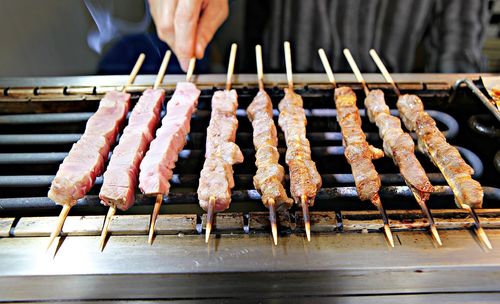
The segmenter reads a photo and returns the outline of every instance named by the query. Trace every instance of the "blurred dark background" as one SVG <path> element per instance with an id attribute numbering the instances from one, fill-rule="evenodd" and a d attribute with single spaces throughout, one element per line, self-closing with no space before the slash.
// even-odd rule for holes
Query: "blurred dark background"
<path id="1" fill-rule="evenodd" d="M 0 4 L 2 15 L 0 19 L 0 36 L 2 40 L 0 51 L 0 77 L 17 76 L 53 76 L 127 73 L 138 51 L 146 51 L 147 59 L 142 73 L 155 73 L 167 46 L 157 39 L 152 22 L 142 33 L 119 33 L 110 42 L 103 44 L 100 53 L 91 49 L 87 40 L 89 33 L 96 29 L 96 25 L 84 1 L 74 0 L 61 1 L 57 0 L 2 0 Z M 239 46 L 237 72 L 253 72 L 244 59 L 253 56 L 253 47 L 245 47 L 245 25 L 246 11 L 251 0 L 233 0 L 230 5 L 230 17 L 218 32 L 208 51 L 206 59 L 198 64 L 198 73 L 224 73 L 227 51 L 231 42 L 238 42 Z M 482 50 L 485 60 L 483 67 L 475 72 L 500 72 L 500 0 L 488 0 L 488 26 L 484 28 L 485 38 Z M 123 20 L 132 24 L 138 24 L 147 16 L 145 0 L 120 0 L 105 8 L 115 20 Z M 419 64 L 426 59 L 417 53 L 413 72 L 422 72 Z M 170 73 L 180 72 L 174 59 L 169 68 Z M 108 3 L 104 0 L 95 3 Z"/>

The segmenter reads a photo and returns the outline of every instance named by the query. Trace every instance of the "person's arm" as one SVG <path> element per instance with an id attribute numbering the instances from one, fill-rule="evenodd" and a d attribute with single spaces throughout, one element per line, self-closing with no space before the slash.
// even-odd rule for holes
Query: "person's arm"
<path id="1" fill-rule="evenodd" d="M 427 40 L 426 49 L 428 56 L 426 66 L 426 70 L 430 71 L 451 73 L 462 72 L 479 72 L 485 69 L 486 62 L 482 53 L 482 49 L 485 37 L 485 33 L 489 15 L 487 0 L 437 0 L 434 19 L 429 32 L 430 36 Z"/>
<path id="2" fill-rule="evenodd" d="M 205 50 L 217 30 L 227 18 L 229 13 L 228 0 L 149 0 L 151 14 L 155 23 L 159 38 L 167 43 L 177 56 L 183 70 L 187 70 L 189 59 L 195 56 L 199 59 L 203 58 Z"/>

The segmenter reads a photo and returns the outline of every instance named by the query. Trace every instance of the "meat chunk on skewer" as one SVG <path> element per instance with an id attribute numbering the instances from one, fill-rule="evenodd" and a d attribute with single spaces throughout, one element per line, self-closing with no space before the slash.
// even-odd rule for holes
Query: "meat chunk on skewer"
<path id="1" fill-rule="evenodd" d="M 424 199 L 428 198 L 430 193 L 434 190 L 423 168 L 414 153 L 414 143 L 409 134 L 403 132 L 400 120 L 390 114 L 389 107 L 386 105 L 383 92 L 380 90 L 371 90 L 365 100 L 365 105 L 370 121 L 376 124 L 379 129 L 380 136 L 383 140 L 383 145 L 385 153 L 390 156 L 399 168 L 401 173 L 407 184 L 418 192 L 420 197 Z"/>
<path id="2" fill-rule="evenodd" d="M 337 119 L 341 128 L 342 136 L 345 149 L 344 155 L 351 167 L 358 195 L 361 200 L 365 200 L 376 201 L 381 184 L 380 178 L 371 160 L 380 157 L 382 153 L 375 148 L 370 146 L 367 142 L 361 127 L 361 120 L 358 109 L 356 105 L 356 96 L 351 88 L 345 87 L 335 88 L 335 100 L 337 112 Z"/>
<path id="3" fill-rule="evenodd" d="M 264 90 L 260 90 L 247 109 L 247 113 L 253 127 L 253 141 L 256 151 L 256 160 L 257 172 L 253 179 L 254 186 L 261 195 L 262 201 L 267 208 L 270 200 L 273 200 L 277 209 L 286 208 L 290 208 L 293 202 L 287 195 L 284 186 L 285 170 L 279 163 L 279 154 L 277 148 L 278 144 L 277 131 L 273 119 L 272 103 L 270 97 Z"/>
<path id="4" fill-rule="evenodd" d="M 288 89 L 285 89 L 285 97 L 280 101 L 279 106 L 280 113 L 278 122 L 285 135 L 286 145 L 287 143 L 286 162 L 289 166 L 291 194 L 296 203 L 301 204 L 301 198 L 305 196 L 309 205 L 312 206 L 317 193 L 321 187 L 322 181 L 314 163 L 311 158 L 311 152 L 309 142 L 306 137 L 306 126 L 307 122 L 303 106 L 303 101 L 301 96 Z"/>
<path id="5" fill-rule="evenodd" d="M 422 101 L 415 95 L 401 95 L 397 102 L 397 106 L 400 112 L 403 122 L 408 129 L 416 132 L 418 139 L 418 147 L 423 153 L 427 154 L 443 174 L 455 195 L 455 201 L 461 209 L 463 203 L 473 208 L 481 208 L 483 199 L 483 190 L 480 184 L 471 177 L 473 170 L 463 159 L 457 149 L 449 144 L 444 136 L 437 127 L 434 119 L 424 111 L 424 107 Z"/>
<path id="6" fill-rule="evenodd" d="M 104 169 L 104 163 L 108 157 L 110 146 L 114 144 L 117 135 L 126 117 L 129 108 L 130 94 L 113 91 L 106 94 L 100 102 L 99 107 L 87 122 L 85 131 L 79 141 L 73 145 L 67 156 L 59 168 L 48 192 L 48 197 L 53 200 L 56 204 L 72 206 L 76 204 L 77 200 L 83 198 L 93 185 L 97 176 L 101 175 Z"/>
<path id="7" fill-rule="evenodd" d="M 122 210 L 127 210 L 133 205 L 138 181 L 139 166 L 152 139 L 152 135 L 159 121 L 162 104 L 166 93 L 161 89 L 147 89 L 139 99 L 130 116 L 128 126 L 125 128 L 118 144 L 115 148 L 109 164 L 106 171 L 103 176 L 103 185 L 99 194 L 100 199 L 106 206 L 113 205 Z"/>
<path id="8" fill-rule="evenodd" d="M 207 131 L 205 161 L 200 175 L 198 191 L 197 190 L 200 206 L 206 211 L 211 198 L 215 198 L 215 205 L 214 212 L 220 212 L 225 210 L 229 207 L 231 200 L 231 190 L 234 186 L 233 172 L 232 165 L 243 162 L 243 156 L 238 146 L 234 143 L 238 124 L 236 117 L 236 110 L 238 106 L 236 90 L 226 91 L 216 91 L 212 99 L 212 110 L 210 122 Z"/>
<path id="9" fill-rule="evenodd" d="M 161 127 L 157 130 L 155 139 L 151 143 L 150 147 L 140 165 L 139 187 L 142 192 L 147 195 L 155 195 L 159 194 L 168 195 L 170 189 L 170 185 L 169 181 L 173 174 L 175 163 L 178 159 L 178 155 L 186 143 L 186 137 L 190 130 L 190 121 L 193 114 L 196 109 L 200 92 L 193 83 L 186 82 L 179 82 L 172 98 L 168 101 L 166 114 L 162 121 Z"/>

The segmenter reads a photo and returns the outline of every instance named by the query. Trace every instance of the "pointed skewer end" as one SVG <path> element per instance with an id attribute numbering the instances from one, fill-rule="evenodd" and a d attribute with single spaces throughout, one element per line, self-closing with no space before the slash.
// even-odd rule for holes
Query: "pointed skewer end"
<path id="1" fill-rule="evenodd" d="M 395 247 L 392 233 L 388 224 L 384 224 L 384 231 L 387 239 L 391 247 Z"/>
<path id="2" fill-rule="evenodd" d="M 106 236 L 107 238 L 108 231 L 110 224 L 111 221 L 116 212 L 116 207 L 115 205 L 111 205 L 106 216 L 105 221 L 101 235 L 100 239 L 100 243 L 99 247 L 101 252 L 103 251 L 106 241 Z"/>
<path id="3" fill-rule="evenodd" d="M 152 245 L 154 234 L 156 221 L 159 214 L 163 198 L 163 196 L 162 194 L 158 194 L 156 198 L 156 199 L 153 211 L 151 218 L 150 228 L 149 231 L 148 242 L 151 246 Z"/>
<path id="4" fill-rule="evenodd" d="M 210 197 L 207 209 L 206 225 L 205 242 L 208 243 L 208 242 L 212 228 L 213 219 L 214 215 L 215 204 L 216 198 L 212 196 L 213 197 Z"/>
<path id="5" fill-rule="evenodd" d="M 269 217 L 271 226 L 271 230 L 274 243 L 274 245 L 277 245 L 278 237 L 277 225 L 276 214 L 275 203 L 274 199 L 269 199 L 268 203 L 269 211 Z"/>
<path id="6" fill-rule="evenodd" d="M 72 206 L 69 204 L 65 204 L 62 209 L 58 218 L 58 221 L 54 230 L 51 234 L 46 248 L 46 251 L 48 251 L 53 243 L 55 239 L 59 235 L 62 230 L 65 221 L 67 217 Z"/>
<path id="7" fill-rule="evenodd" d="M 301 202 L 303 214 L 304 224 L 305 229 L 306 233 L 307 240 L 310 242 L 311 238 L 311 226 L 310 221 L 309 208 L 307 200 L 307 196 L 303 195 L 301 197 Z"/>
<path id="8" fill-rule="evenodd" d="M 435 240 L 439 246 L 442 246 L 442 242 L 438 233 L 437 228 L 435 225 L 431 225 L 430 228 L 431 233 Z"/>

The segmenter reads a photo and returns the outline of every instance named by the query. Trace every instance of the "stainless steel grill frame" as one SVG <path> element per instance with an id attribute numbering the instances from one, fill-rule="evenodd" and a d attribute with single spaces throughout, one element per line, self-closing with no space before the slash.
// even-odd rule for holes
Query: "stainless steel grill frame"
<path id="1" fill-rule="evenodd" d="M 314 236 L 310 244 L 302 236 L 300 210 L 280 215 L 281 237 L 278 247 L 271 246 L 265 210 L 251 184 L 253 147 L 249 125 L 243 110 L 256 92 L 255 75 L 236 75 L 234 87 L 240 91 L 238 143 L 244 150 L 247 159 L 242 167 L 235 167 L 237 187 L 233 196 L 234 203 L 228 213 L 217 215 L 217 237 L 206 247 L 200 235 L 204 218 L 193 193 L 202 160 L 204 142 L 203 123 L 208 123 L 210 92 L 224 85 L 224 75 L 203 75 L 194 79 L 203 92 L 190 143 L 183 152 L 179 169 L 174 177 L 172 194 L 166 200 L 157 225 L 158 235 L 153 246 L 147 245 L 145 237 L 153 199 L 138 195 L 136 206 L 129 212 L 118 215 L 111 225 L 111 236 L 103 253 L 98 252 L 97 245 L 105 210 L 101 207 L 94 191 L 77 205 L 68 219 L 55 258 L 43 250 L 58 208 L 47 198 L 36 195 L 22 196 L 23 191 L 48 188 L 52 174 L 14 175 L 16 167 L 21 171 L 27 166 L 54 168 L 62 160 L 69 145 L 79 138 L 79 130 L 103 92 L 120 86 L 126 76 L 98 76 L 32 79 L 28 78 L 0 79 L 0 112 L 18 113 L 14 116 L 0 116 L 0 124 L 14 132 L 0 132 L 0 146 L 12 150 L 0 152 L 0 164 L 10 174 L 0 176 L 0 190 L 10 192 L 0 198 L 0 287 L 0 298 L 8 301 L 61 300 L 214 299 L 228 301 L 241 298 L 275 301 L 292 297 L 304 302 L 339 298 L 359 301 L 404 300 L 410 303 L 444 294 L 461 293 L 459 300 L 488 299 L 500 290 L 500 254 L 496 249 L 487 253 L 467 229 L 472 223 L 466 212 L 455 209 L 449 187 L 441 186 L 430 203 L 444 244 L 444 248 L 435 248 L 429 235 L 425 232 L 426 222 L 394 166 L 387 160 L 375 164 L 382 177 L 382 202 L 386 206 L 396 232 L 396 249 L 388 249 L 381 233 L 366 233 L 379 230 L 382 225 L 377 213 L 368 203 L 359 202 L 347 167 L 321 167 L 328 162 L 339 163 L 343 156 L 332 99 L 328 111 L 322 110 L 331 94 L 324 75 L 296 75 L 296 89 L 305 97 L 309 123 L 308 130 L 313 149 L 313 159 L 318 161 L 326 186 L 319 195 L 312 217 Z M 401 90 L 420 94 L 433 106 L 436 99 L 443 110 L 432 112 L 447 130 L 451 141 L 457 134 L 456 123 L 442 119 L 456 93 L 451 87 L 458 78 L 477 79 L 477 75 L 394 74 Z M 500 246 L 500 202 L 500 186 L 487 177 L 485 187 L 485 208 L 479 214 L 494 247 Z M 284 75 L 266 75 L 266 83 L 276 103 L 286 82 Z M 41 129 L 43 136 L 21 135 L 35 126 L 53 124 L 62 126 L 64 134 L 50 134 L 51 128 Z M 481 177 L 481 158 L 463 146 L 461 152 Z M 154 81 L 154 76 L 139 76 L 130 92 L 137 94 Z M 366 75 L 371 88 L 390 89 L 379 75 Z M 426 168 L 433 184 L 446 185 L 439 171 L 428 164 Z M 340 74 L 337 81 L 361 91 L 353 76 Z M 370 142 L 380 146 L 376 129 L 363 122 Z M 167 76 L 165 88 L 170 91 L 183 76 Z M 70 110 L 80 113 L 37 114 Z M 48 150 L 36 153 L 31 150 L 49 146 Z M 476 102 L 476 112 L 487 113 Z M 62 151 L 49 151 L 54 146 Z M 21 288 L 28 282 L 30 289 Z"/>

